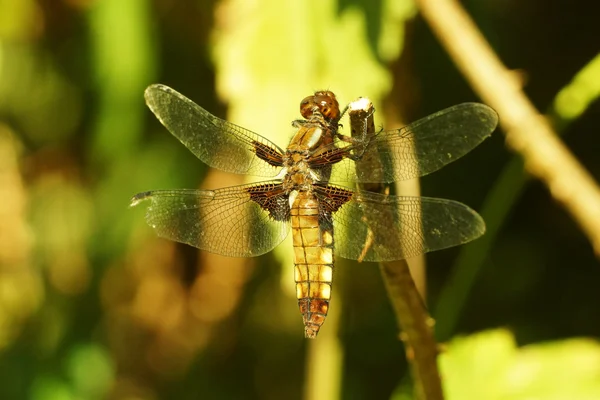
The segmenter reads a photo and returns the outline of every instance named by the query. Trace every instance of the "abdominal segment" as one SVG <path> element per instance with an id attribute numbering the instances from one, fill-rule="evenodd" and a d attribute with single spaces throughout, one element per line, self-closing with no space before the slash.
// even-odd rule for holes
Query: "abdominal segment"
<path id="1" fill-rule="evenodd" d="M 331 224 L 320 224 L 318 203 L 313 196 L 305 192 L 300 192 L 291 208 L 291 221 L 293 237 L 296 289 L 299 307 L 302 314 L 305 327 L 305 338 L 315 338 L 327 315 L 331 293 L 333 270 L 333 229 Z"/>

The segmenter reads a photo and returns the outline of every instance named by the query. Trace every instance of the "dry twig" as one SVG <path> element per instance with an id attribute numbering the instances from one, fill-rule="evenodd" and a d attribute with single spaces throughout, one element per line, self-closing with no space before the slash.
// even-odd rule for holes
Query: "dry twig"
<path id="1" fill-rule="evenodd" d="M 417 398 L 425 400 L 443 400 L 443 393 L 437 363 L 437 345 L 435 341 L 430 317 L 412 277 L 406 259 L 390 262 L 381 262 L 380 267 L 389 298 L 392 303 L 398 325 L 401 333 L 400 338 L 404 341 L 407 357 L 411 365 Z M 364 99 L 351 103 L 349 114 L 352 135 L 354 136 L 366 129 L 368 135 L 374 135 L 375 129 L 372 104 Z M 385 193 L 387 189 L 383 184 L 361 184 L 358 188 L 375 192 Z M 367 161 L 366 165 L 372 169 L 378 160 L 368 160 L 364 159 L 356 162 L 357 170 L 365 166 L 360 161 Z M 365 219 L 369 220 L 368 208 L 365 212 Z M 364 246 L 371 246 L 368 241 Z M 383 167 L 376 169 L 383 171 Z M 391 215 L 389 220 L 393 221 Z"/>

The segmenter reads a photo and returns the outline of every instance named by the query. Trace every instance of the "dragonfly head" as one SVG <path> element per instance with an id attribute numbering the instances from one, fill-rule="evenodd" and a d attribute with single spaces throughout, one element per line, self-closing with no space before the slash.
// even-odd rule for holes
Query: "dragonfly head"
<path id="1" fill-rule="evenodd" d="M 317 112 L 329 123 L 337 124 L 337 122 L 340 118 L 340 111 L 339 104 L 334 93 L 330 91 L 316 91 L 314 94 L 303 99 L 300 105 L 300 110 L 301 114 L 304 118 L 309 119 Z"/>

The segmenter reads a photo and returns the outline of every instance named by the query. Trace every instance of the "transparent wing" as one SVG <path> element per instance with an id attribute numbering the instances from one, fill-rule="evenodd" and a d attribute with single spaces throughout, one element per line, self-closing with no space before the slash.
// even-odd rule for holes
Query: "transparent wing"
<path id="1" fill-rule="evenodd" d="M 350 199 L 333 212 L 333 220 L 335 239 L 335 253 L 344 258 L 368 261 L 388 261 L 406 258 L 466 243 L 479 237 L 485 232 L 485 223 L 477 213 L 462 203 L 445 199 L 421 197 L 391 196 L 369 192 L 355 192 Z M 323 193 L 320 188 L 321 196 L 328 196 L 327 190 L 340 191 L 339 187 L 328 185 Z"/>
<path id="2" fill-rule="evenodd" d="M 229 172 L 266 177 L 275 177 L 280 170 L 282 149 L 267 139 L 253 132 L 214 116 L 178 92 L 164 85 L 155 84 L 148 87 L 145 92 L 145 97 L 147 105 L 165 127 L 198 158 L 209 166 Z"/>
<path id="3" fill-rule="evenodd" d="M 215 190 L 165 190 L 145 192 L 134 196 L 131 203 L 132 207 L 145 200 L 150 202 L 147 209 L 146 220 L 159 236 L 196 247 L 210 252 L 227 256 L 242 257 L 258 256 L 271 250 L 284 240 L 289 231 L 289 203 L 278 182 L 264 182 L 263 183 L 231 187 Z"/>
<path id="4" fill-rule="evenodd" d="M 340 160 L 331 167 L 330 182 L 356 182 L 360 183 L 401 181 L 425 175 L 435 171 L 466 154 L 488 137 L 497 125 L 498 117 L 495 111 L 488 106 L 478 103 L 463 103 L 432 114 L 398 130 L 383 131 L 375 135 L 366 143 L 351 144 L 340 149 L 319 149 L 320 155 L 316 155 L 311 161 L 311 165 L 326 165 L 333 160 Z M 354 161 L 348 158 L 348 155 L 360 155 L 361 168 L 357 171 Z M 321 171 L 317 169 L 317 174 L 322 174 L 321 179 L 327 181 L 328 168 Z"/>

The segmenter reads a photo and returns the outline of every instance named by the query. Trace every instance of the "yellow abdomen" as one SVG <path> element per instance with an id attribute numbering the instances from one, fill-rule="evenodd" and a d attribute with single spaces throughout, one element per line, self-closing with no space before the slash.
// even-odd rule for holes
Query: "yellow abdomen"
<path id="1" fill-rule="evenodd" d="M 319 224 L 319 211 L 317 198 L 307 192 L 298 192 L 291 207 L 291 222 L 293 238 L 296 288 L 298 302 L 305 326 L 305 338 L 315 338 L 327 315 L 330 300 L 333 270 L 333 228 L 328 224 Z"/>

